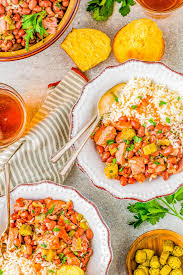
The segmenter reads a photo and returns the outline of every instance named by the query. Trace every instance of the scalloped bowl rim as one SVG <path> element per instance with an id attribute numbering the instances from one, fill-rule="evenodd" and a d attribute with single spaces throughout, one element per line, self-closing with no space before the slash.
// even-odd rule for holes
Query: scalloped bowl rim
<path id="1" fill-rule="evenodd" d="M 109 66 L 104 69 L 93 79 L 87 82 L 87 83 L 83 88 L 80 96 L 76 103 L 74 105 L 71 112 L 70 117 L 70 126 L 71 124 L 70 133 L 70 138 L 72 138 L 74 130 L 75 124 L 74 118 L 75 114 L 75 110 L 82 99 L 85 95 L 85 91 L 87 87 L 93 83 L 99 78 L 107 71 L 109 71 L 116 68 L 122 67 L 127 64 L 127 65 L 131 63 L 137 64 L 139 63 L 148 65 L 155 65 L 159 66 L 163 68 L 173 75 L 173 74 L 181 77 L 183 82 L 183 74 L 172 69 L 170 67 L 163 63 L 159 61 L 152 62 L 150 61 L 143 61 L 135 59 L 131 59 L 120 64 L 112 66 Z M 86 174 L 92 184 L 96 187 L 111 194 L 114 198 L 119 199 L 130 199 L 142 202 L 146 202 L 157 198 L 174 194 L 179 188 L 183 186 L 183 181 L 177 186 L 169 192 L 163 194 L 159 194 L 153 195 L 147 198 L 144 198 L 144 195 L 140 195 L 132 194 L 132 192 L 129 196 L 128 194 L 119 196 L 115 194 L 110 190 L 103 186 L 98 185 L 88 171 L 87 172 L 84 166 L 79 159 L 80 155 L 77 159 L 76 163 L 80 170 L 85 174 Z M 122 188 L 121 192 L 122 194 L 123 190 Z M 72 147 L 75 148 L 75 146 Z"/>
<path id="2" fill-rule="evenodd" d="M 26 193 L 26 197 L 30 199 L 34 199 L 32 198 L 31 197 L 31 193 L 32 193 L 34 197 L 33 191 L 35 190 L 31 190 L 31 187 L 34 188 L 38 187 L 43 184 L 49 187 L 53 185 L 60 189 L 64 189 L 71 193 L 75 194 L 80 197 L 78 198 L 83 201 L 85 205 L 87 204 L 91 206 L 92 210 L 96 213 L 93 215 L 98 216 L 98 217 L 103 227 L 103 231 L 104 229 L 106 234 L 105 241 L 105 251 L 107 254 L 108 258 L 105 264 L 105 267 L 103 267 L 105 271 L 105 275 L 107 275 L 109 270 L 109 268 L 113 258 L 113 255 L 111 245 L 111 235 L 109 227 L 106 224 L 98 208 L 95 204 L 95 203 L 91 201 L 82 195 L 76 188 L 69 186 L 63 185 L 53 182 L 49 180 L 44 180 L 39 182 L 22 184 L 18 185 L 11 190 L 10 193 L 10 199 L 12 194 L 17 192 L 17 194 L 23 192 L 23 188 L 25 187 L 26 188 L 27 187 Z M 5 196 L 1 194 L 0 199 L 0 210 L 5 201 Z M 49 193 L 47 197 L 53 197 L 54 199 L 54 194 Z M 92 222 L 92 221 L 88 220 L 88 221 L 91 226 Z M 104 261 L 104 259 L 102 261 L 104 262 L 106 260 L 106 256 Z M 74 205 L 76 204 L 73 199 Z M 62 198 L 62 200 L 67 200 L 63 198 Z M 29 191 L 30 193 L 30 197 L 29 196 Z M 93 228 L 94 233 L 95 235 L 95 232 Z M 103 259 L 104 257 L 104 255 L 103 254 Z M 103 275 L 104 273 L 100 274 Z M 92 274 L 91 271 L 90 274 Z M 11 209 L 12 211 L 12 206 Z M 101 226 L 100 229 L 101 231 Z M 30 187 L 30 191 L 29 190 Z"/>
<path id="3" fill-rule="evenodd" d="M 80 0 L 70 0 L 70 3 L 68 7 L 64 16 L 60 22 L 57 28 L 57 32 L 55 34 L 51 34 L 47 36 L 44 40 L 44 42 L 41 41 L 35 44 L 30 47 L 28 52 L 27 53 L 25 49 L 16 50 L 18 51 L 6 52 L 0 52 L 0 62 L 14 61 L 17 60 L 27 58 L 36 54 L 44 50 L 50 46 L 59 39 L 61 35 L 65 32 L 71 23 L 78 9 L 80 2 Z"/>

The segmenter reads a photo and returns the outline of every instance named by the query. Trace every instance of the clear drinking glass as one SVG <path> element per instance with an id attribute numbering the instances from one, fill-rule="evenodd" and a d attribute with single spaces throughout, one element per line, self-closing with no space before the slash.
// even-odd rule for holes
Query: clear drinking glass
<path id="1" fill-rule="evenodd" d="M 26 104 L 20 94 L 14 89 L 8 85 L 1 83 L 0 84 L 0 149 L 1 149 L 11 144 L 19 139 L 23 134 L 25 130 L 27 118 Z"/>
<path id="2" fill-rule="evenodd" d="M 164 18 L 170 15 L 176 10 L 182 6 L 183 6 L 183 0 L 137 0 L 137 1 L 144 9 L 146 14 L 152 17 L 157 18 Z"/>

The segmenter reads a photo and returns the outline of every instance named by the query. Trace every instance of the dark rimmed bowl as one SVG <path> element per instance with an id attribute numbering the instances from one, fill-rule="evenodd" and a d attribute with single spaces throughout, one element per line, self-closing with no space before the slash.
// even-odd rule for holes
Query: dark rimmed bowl
<path id="1" fill-rule="evenodd" d="M 28 52 L 27 53 L 25 49 L 17 50 L 19 51 L 7 52 L 0 52 L 0 62 L 13 61 L 26 58 L 36 54 L 44 50 L 54 43 L 60 36 L 64 33 L 71 23 L 76 13 L 79 6 L 80 0 L 70 0 L 70 3 L 68 7 L 64 16 L 58 26 L 57 31 L 55 34 L 51 34 L 44 39 L 44 41 L 41 41 L 30 47 Z"/>

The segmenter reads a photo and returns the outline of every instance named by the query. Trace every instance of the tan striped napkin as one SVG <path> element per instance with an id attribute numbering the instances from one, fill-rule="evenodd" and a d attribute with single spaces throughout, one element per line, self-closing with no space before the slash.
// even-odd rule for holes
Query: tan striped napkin
<path id="1" fill-rule="evenodd" d="M 49 93 L 43 105 L 32 121 L 30 126 L 31 130 L 22 138 L 17 142 L 9 146 L 7 149 L 0 153 L 0 194 L 4 193 L 4 179 L 3 166 L 5 162 L 9 161 L 11 169 L 11 188 L 12 188 L 19 184 L 37 182 L 43 180 L 51 180 L 58 183 L 62 183 L 66 179 L 58 174 L 58 169 L 64 165 L 71 153 L 71 151 L 66 152 L 62 159 L 61 159 L 55 164 L 50 163 L 50 156 L 68 141 L 70 126 L 70 112 L 74 104 L 77 100 L 81 92 L 83 87 L 87 83 L 86 78 L 75 69 L 72 69 L 56 87 L 49 89 Z"/>

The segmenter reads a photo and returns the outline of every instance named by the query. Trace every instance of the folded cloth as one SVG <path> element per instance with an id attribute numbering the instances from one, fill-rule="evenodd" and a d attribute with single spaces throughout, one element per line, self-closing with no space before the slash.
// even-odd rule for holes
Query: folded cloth
<path id="1" fill-rule="evenodd" d="M 4 163 L 9 160 L 11 172 L 11 189 L 16 186 L 23 183 L 29 183 L 38 182 L 42 180 L 51 180 L 58 183 L 62 183 L 67 175 L 64 177 L 58 174 L 58 169 L 63 166 L 70 156 L 72 150 L 68 150 L 62 158 L 55 164 L 51 163 L 50 159 L 53 153 L 63 146 L 68 141 L 70 126 L 70 113 L 73 106 L 81 93 L 83 86 L 86 84 L 87 80 L 77 69 L 72 68 L 72 69 L 62 80 L 57 86 L 53 85 L 49 85 L 49 93 L 44 103 L 41 108 L 31 121 L 30 129 L 26 135 L 0 153 L 0 194 L 4 194 L 4 173 L 3 171 Z"/>

